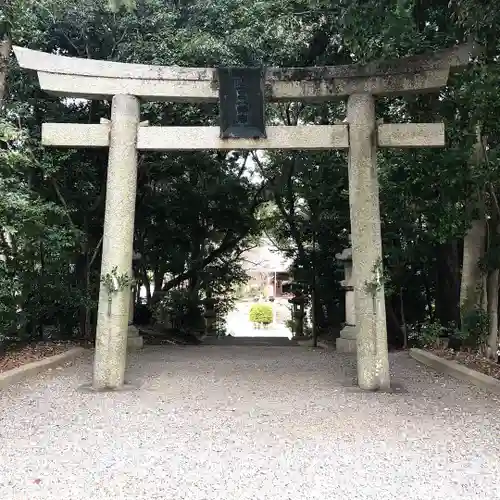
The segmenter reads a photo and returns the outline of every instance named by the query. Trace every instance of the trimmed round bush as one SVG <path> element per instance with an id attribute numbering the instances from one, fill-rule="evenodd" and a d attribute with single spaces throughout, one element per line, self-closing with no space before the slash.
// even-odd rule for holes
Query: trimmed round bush
<path id="1" fill-rule="evenodd" d="M 272 323 L 273 319 L 273 311 L 271 306 L 267 304 L 253 304 L 250 310 L 249 317 L 251 323 L 268 325 L 268 324 Z"/>

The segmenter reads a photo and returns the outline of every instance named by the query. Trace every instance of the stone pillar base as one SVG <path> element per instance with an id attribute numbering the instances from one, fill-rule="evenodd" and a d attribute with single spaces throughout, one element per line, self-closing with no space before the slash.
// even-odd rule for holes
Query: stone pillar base
<path id="1" fill-rule="evenodd" d="M 336 348 L 337 352 L 355 354 L 356 352 L 356 340 L 354 339 L 347 339 L 340 337 L 336 339 Z"/>
<path id="2" fill-rule="evenodd" d="M 143 348 L 144 344 L 143 337 L 139 335 L 139 330 L 133 325 L 129 325 L 128 330 L 127 344 L 127 348 L 131 350 Z"/>
<path id="3" fill-rule="evenodd" d="M 341 330 L 340 337 L 336 339 L 336 351 L 343 353 L 356 353 L 356 327 L 352 325 L 347 325 Z"/>

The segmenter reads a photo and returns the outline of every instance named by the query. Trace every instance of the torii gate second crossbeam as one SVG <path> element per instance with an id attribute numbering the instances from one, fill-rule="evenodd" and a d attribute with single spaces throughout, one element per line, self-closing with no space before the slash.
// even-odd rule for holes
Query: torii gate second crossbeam
<path id="1" fill-rule="evenodd" d="M 89 99 L 112 99 L 111 120 L 103 119 L 100 124 L 87 125 L 47 123 L 42 127 L 42 143 L 47 146 L 70 147 L 109 147 L 109 152 L 101 272 L 101 276 L 109 275 L 116 268 L 118 274 L 130 273 L 132 262 L 135 206 L 137 183 L 137 150 L 157 150 L 349 149 L 349 191 L 357 328 L 358 386 L 368 390 L 388 389 L 390 385 L 385 310 L 384 286 L 380 279 L 382 254 L 376 155 L 377 147 L 403 147 L 444 146 L 444 125 L 440 123 L 416 124 L 375 124 L 375 96 L 397 95 L 435 90 L 446 84 L 450 70 L 467 65 L 472 50 L 471 46 L 461 46 L 428 55 L 365 65 L 306 68 L 268 68 L 265 75 L 266 91 L 272 101 L 300 100 L 310 102 L 348 97 L 347 123 L 339 125 L 283 127 L 268 127 L 266 139 L 220 139 L 218 127 L 150 127 L 140 121 L 140 100 L 182 102 L 212 102 L 217 99 L 217 74 L 214 69 L 198 68 L 164 67 L 73 58 L 43 53 L 19 47 L 14 48 L 20 67 L 38 71 L 41 88 L 62 97 L 81 97 Z M 130 289 L 118 290 L 111 303 L 105 286 L 101 282 L 92 388 L 96 390 L 118 390 L 124 387 Z"/>

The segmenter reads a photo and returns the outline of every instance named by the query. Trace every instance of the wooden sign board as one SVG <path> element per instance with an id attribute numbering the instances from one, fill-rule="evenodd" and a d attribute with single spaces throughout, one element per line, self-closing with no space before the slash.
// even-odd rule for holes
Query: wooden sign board
<path id="1" fill-rule="evenodd" d="M 265 119 L 264 88 L 265 70 L 261 67 L 219 67 L 218 71 L 220 108 L 220 138 L 225 139 L 261 139 L 266 138 Z"/>

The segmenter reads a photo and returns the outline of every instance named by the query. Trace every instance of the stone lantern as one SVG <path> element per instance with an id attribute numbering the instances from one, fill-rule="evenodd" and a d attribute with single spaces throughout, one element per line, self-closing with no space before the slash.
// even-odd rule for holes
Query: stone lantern
<path id="1" fill-rule="evenodd" d="M 128 325 L 127 348 L 130 349 L 141 349 L 144 345 L 143 341 L 143 337 L 139 335 L 139 330 L 133 324 L 135 304 L 134 298 L 137 285 L 132 285 L 130 289 L 129 321 Z M 141 258 L 141 254 L 134 252 L 132 265 L 131 276 L 135 277 L 134 269 Z"/>
<path id="2" fill-rule="evenodd" d="M 344 279 L 340 283 L 345 292 L 345 313 L 346 319 L 345 324 L 340 333 L 340 337 L 336 341 L 336 348 L 338 352 L 349 353 L 356 353 L 356 337 L 357 331 L 356 327 L 355 306 L 355 295 L 353 277 L 352 252 L 352 248 L 346 248 L 340 253 L 336 255 L 336 259 L 342 262 L 344 266 Z"/>
<path id="3" fill-rule="evenodd" d="M 212 336 L 216 334 L 215 324 L 216 322 L 216 310 L 215 312 L 216 300 L 212 296 L 211 291 L 207 291 L 207 296 L 202 302 L 204 307 L 205 329 L 205 334 L 208 336 Z"/>
<path id="4" fill-rule="evenodd" d="M 289 299 L 288 303 L 291 303 L 293 307 L 292 314 L 294 329 L 293 333 L 295 337 L 304 337 L 304 319 L 305 313 L 304 309 L 305 303 L 305 297 L 301 291 L 296 291 L 293 298 Z"/>

